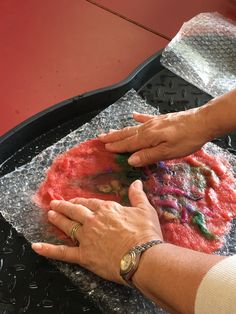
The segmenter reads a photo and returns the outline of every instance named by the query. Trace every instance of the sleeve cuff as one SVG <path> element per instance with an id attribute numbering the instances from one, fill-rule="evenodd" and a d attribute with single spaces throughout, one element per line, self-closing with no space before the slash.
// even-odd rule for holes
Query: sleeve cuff
<path id="1" fill-rule="evenodd" d="M 223 260 L 218 263 L 211 268 L 204 277 L 198 289 L 195 302 L 195 314 L 229 314 L 236 313 L 236 254 Z"/>

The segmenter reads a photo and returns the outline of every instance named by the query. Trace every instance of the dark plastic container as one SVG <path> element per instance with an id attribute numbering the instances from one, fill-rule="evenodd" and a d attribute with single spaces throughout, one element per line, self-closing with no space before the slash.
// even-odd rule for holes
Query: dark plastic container
<path id="1" fill-rule="evenodd" d="M 129 90 L 132 88 L 138 90 L 156 73 L 163 69 L 160 63 L 160 58 L 161 54 L 159 51 L 158 53 L 149 58 L 125 79 L 119 83 L 108 87 L 83 94 L 64 101 L 49 108 L 35 115 L 8 132 L 0 138 L 0 164 L 1 164 L 18 150 L 40 135 L 44 134 L 60 125 L 60 126 L 72 119 L 76 117 L 82 117 L 82 116 L 95 111 L 101 110 L 113 103 L 125 94 Z"/>

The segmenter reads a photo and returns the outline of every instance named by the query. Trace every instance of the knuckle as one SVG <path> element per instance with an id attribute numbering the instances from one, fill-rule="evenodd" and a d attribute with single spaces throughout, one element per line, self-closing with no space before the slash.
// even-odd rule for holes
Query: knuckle
<path id="1" fill-rule="evenodd" d="M 156 127 L 157 121 L 157 119 L 152 119 L 148 121 L 147 121 L 144 126 L 146 130 L 150 130 L 154 127 Z"/>
<path id="2" fill-rule="evenodd" d="M 164 150 L 160 153 L 161 159 L 165 160 L 168 159 L 169 159 L 169 153 L 165 150 Z"/>
<path id="3" fill-rule="evenodd" d="M 77 257 L 78 261 L 79 259 L 79 264 L 83 267 L 87 269 L 90 269 L 91 265 L 91 258 L 89 258 L 89 254 L 88 254 L 87 250 L 83 250 L 83 252 L 80 250 L 78 250 Z"/>
<path id="4" fill-rule="evenodd" d="M 147 208 L 146 207 L 146 203 L 144 201 L 140 200 L 139 200 L 136 205 L 139 209 Z"/>
<path id="5" fill-rule="evenodd" d="M 113 201 L 107 201 L 106 204 L 106 209 L 109 210 L 118 208 L 120 206 L 117 202 Z"/>
<path id="6" fill-rule="evenodd" d="M 113 206 L 114 202 L 112 201 L 106 201 L 104 204 L 103 208 L 109 209 L 109 208 Z"/>
<path id="7" fill-rule="evenodd" d="M 79 198 L 74 198 L 70 200 L 70 202 L 75 204 L 79 203 L 80 198 L 79 200 Z"/>
<path id="8" fill-rule="evenodd" d="M 131 128 L 132 127 L 127 126 L 129 127 L 125 127 L 122 131 L 123 135 L 125 135 L 130 132 Z"/>
<path id="9" fill-rule="evenodd" d="M 133 133 L 134 129 L 134 127 L 130 126 L 128 126 L 126 127 L 121 130 L 120 131 L 117 135 L 119 135 L 119 139 L 121 140 L 127 137 L 131 134 Z"/>
<path id="10" fill-rule="evenodd" d="M 66 260 L 67 255 L 66 251 L 66 247 L 63 245 L 61 245 L 58 247 L 59 251 L 60 259 L 65 260 Z"/>
<path id="11" fill-rule="evenodd" d="M 87 204 L 90 205 L 95 205 L 99 206 L 100 202 L 100 200 L 95 198 L 88 198 L 87 200 Z"/>
<path id="12" fill-rule="evenodd" d="M 140 154 L 140 158 L 142 162 L 147 162 L 152 161 L 154 157 L 152 152 L 149 150 L 145 150 Z"/>
<path id="13" fill-rule="evenodd" d="M 88 216 L 87 216 L 85 220 L 85 224 L 90 226 L 95 224 L 96 218 L 96 216 L 94 215 L 90 215 Z"/>
<path id="14" fill-rule="evenodd" d="M 161 147 L 160 146 L 159 153 L 160 158 L 158 159 L 162 159 L 164 160 L 169 159 L 170 154 L 170 150 L 165 146 Z"/>
<path id="15" fill-rule="evenodd" d="M 53 218 L 54 224 L 58 226 L 59 224 L 60 226 L 61 220 L 61 214 L 60 213 L 56 214 Z"/>
<path id="16" fill-rule="evenodd" d="M 150 204 L 149 203 L 144 192 L 140 192 L 136 193 L 137 200 L 136 205 L 138 207 L 142 209 L 149 207 Z"/>
<path id="17" fill-rule="evenodd" d="M 96 211 L 99 211 L 100 209 L 103 205 L 103 203 L 104 201 L 96 199 L 91 199 L 91 201 L 86 205 L 88 205 L 87 207 L 92 209 Z"/>
<path id="18" fill-rule="evenodd" d="M 75 214 L 74 216 L 75 212 L 75 211 L 73 207 L 69 207 L 68 210 L 68 216 L 72 218 L 73 220 L 74 218 Z"/>
<path id="19" fill-rule="evenodd" d="M 66 205 L 62 202 L 64 201 L 60 202 L 57 204 L 56 203 L 55 209 L 61 212 L 62 210 L 63 212 L 63 210 L 65 206 Z"/>

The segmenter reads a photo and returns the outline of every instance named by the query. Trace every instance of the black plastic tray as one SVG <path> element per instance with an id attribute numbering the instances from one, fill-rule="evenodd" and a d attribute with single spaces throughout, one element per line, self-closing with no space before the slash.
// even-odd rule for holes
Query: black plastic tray
<path id="1" fill-rule="evenodd" d="M 162 69 L 160 62 L 160 52 L 148 59 L 133 72 L 124 80 L 117 84 L 108 87 L 83 94 L 57 104 L 37 114 L 19 125 L 0 138 L 0 164 L 2 163 L 19 149 L 23 147 L 37 137 L 67 122 L 76 117 L 83 122 L 89 119 L 88 114 L 92 116 L 109 105 L 113 103 L 125 94 L 129 90 L 133 88 L 136 90 L 140 89 L 153 75 Z M 73 122 L 71 127 L 77 127 Z M 66 131 L 63 132 L 65 136 Z"/>
<path id="2" fill-rule="evenodd" d="M 9 172 L 29 161 L 37 154 L 45 148 L 89 120 L 100 111 L 117 100 L 132 88 L 136 89 L 142 97 L 146 98 L 149 104 L 160 108 L 161 113 L 183 110 L 201 105 L 209 100 L 210 96 L 163 68 L 160 63 L 160 53 L 157 53 L 141 65 L 126 79 L 118 84 L 72 98 L 54 106 L 36 115 L 18 126 L 0 138 L 0 176 Z M 1 217 L 0 222 L 0 313 L 56 313 L 61 314 L 86 313 L 99 313 L 99 309 L 94 306 L 87 298 L 80 293 L 78 288 L 73 286 L 71 282 L 44 258 L 37 255 L 31 250 L 30 246 L 22 236 L 16 233 L 14 229 Z M 222 139 L 215 140 L 220 146 L 227 147 L 235 154 L 236 140 L 234 136 L 226 136 Z"/>

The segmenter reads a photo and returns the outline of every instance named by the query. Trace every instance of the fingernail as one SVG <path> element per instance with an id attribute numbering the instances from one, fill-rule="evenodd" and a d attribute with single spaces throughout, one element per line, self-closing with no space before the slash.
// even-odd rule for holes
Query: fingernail
<path id="1" fill-rule="evenodd" d="M 55 217 L 56 213 L 55 211 L 51 210 L 49 210 L 48 213 L 48 217 L 51 218 Z"/>
<path id="2" fill-rule="evenodd" d="M 137 188 L 138 189 L 142 189 L 143 186 L 141 181 L 139 180 L 137 180 L 133 182 L 133 187 Z"/>
<path id="3" fill-rule="evenodd" d="M 128 163 L 133 166 L 137 166 L 140 165 L 141 161 L 140 157 L 135 155 L 131 156 L 128 160 Z"/>
<path id="4" fill-rule="evenodd" d="M 99 137 L 103 137 L 107 134 L 106 133 L 102 133 L 97 136 Z"/>
<path id="5" fill-rule="evenodd" d="M 109 148 L 108 149 L 113 146 L 112 145 L 111 143 L 107 143 L 106 145 L 105 143 L 105 148 Z"/>
<path id="6" fill-rule="evenodd" d="M 40 243 L 33 243 L 32 246 L 33 249 L 37 251 L 39 251 L 43 249 L 43 245 Z"/>
<path id="7" fill-rule="evenodd" d="M 109 133 L 112 133 L 116 131 L 115 129 L 111 129 L 110 128 Z"/>
<path id="8" fill-rule="evenodd" d="M 50 202 L 50 206 L 53 207 L 57 206 L 60 202 L 59 200 L 53 200 Z"/>

